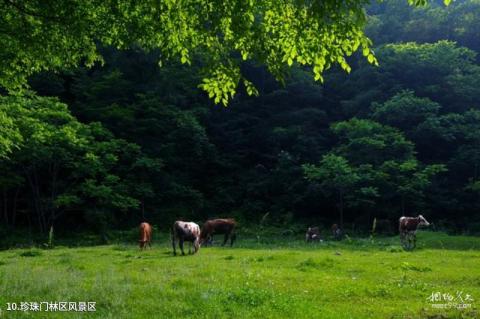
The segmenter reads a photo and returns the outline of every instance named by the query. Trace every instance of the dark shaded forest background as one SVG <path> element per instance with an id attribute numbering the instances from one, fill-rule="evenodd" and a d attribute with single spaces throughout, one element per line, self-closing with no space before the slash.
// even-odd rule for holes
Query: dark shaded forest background
<path id="1" fill-rule="evenodd" d="M 158 67 L 158 53 L 139 50 L 120 51 L 109 48 L 102 48 L 105 63 L 89 69 L 74 69 L 59 74 L 45 73 L 32 77 L 29 83 L 38 96 L 26 102 L 15 96 L 1 96 L 0 108 L 13 119 L 24 145 L 0 161 L 0 215 L 2 236 L 19 229 L 45 233 L 52 227 L 65 235 L 83 231 L 104 232 L 110 229 L 130 229 L 145 219 L 164 230 L 176 219 L 202 221 L 211 217 L 233 216 L 244 225 L 257 223 L 266 215 L 271 224 L 286 227 L 299 224 L 317 224 L 327 228 L 333 223 L 343 223 L 347 230 L 369 231 L 373 218 L 390 220 L 394 225 L 400 216 L 422 214 L 440 228 L 456 232 L 480 234 L 480 0 L 456 1 L 446 8 L 439 2 L 426 7 L 412 8 L 404 1 L 391 0 L 370 6 L 367 34 L 373 41 L 380 67 L 372 66 L 360 55 L 351 57 L 352 72 L 347 74 L 339 68 L 327 71 L 323 85 L 314 82 L 309 70 L 294 67 L 285 85 L 276 82 L 262 66 L 247 63 L 243 67 L 260 92 L 257 98 L 240 91 L 228 107 L 216 105 L 197 87 L 202 75 L 198 68 L 172 64 Z M 201 53 L 193 65 L 202 66 Z"/>

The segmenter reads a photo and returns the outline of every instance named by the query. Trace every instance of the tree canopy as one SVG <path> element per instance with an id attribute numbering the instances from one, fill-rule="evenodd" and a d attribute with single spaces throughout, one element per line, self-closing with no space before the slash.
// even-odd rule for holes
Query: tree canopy
<path id="1" fill-rule="evenodd" d="M 28 76 L 41 71 L 70 69 L 82 64 L 89 66 L 104 61 L 98 49 L 99 45 L 115 47 L 119 49 L 136 48 L 155 51 L 160 65 L 167 60 L 174 60 L 189 65 L 199 56 L 204 66 L 202 70 L 203 80 L 200 85 L 215 102 L 226 105 L 236 92 L 239 83 L 243 83 L 248 94 L 257 94 L 257 89 L 241 71 L 241 60 L 249 60 L 266 66 L 276 79 L 283 80 L 287 68 L 294 63 L 312 67 L 316 80 L 322 80 L 324 71 L 336 63 L 348 72 L 352 70 L 346 59 L 359 49 L 370 63 L 377 64 L 369 39 L 364 32 L 367 14 L 364 8 L 370 0 L 340 1 L 336 0 L 316 1 L 235 0 L 219 1 L 190 0 L 146 1 L 116 1 L 82 0 L 69 1 L 41 0 L 28 1 L 4 0 L 0 5 L 0 85 L 12 92 L 26 87 Z M 407 0 L 412 5 L 425 5 L 428 0 Z"/>

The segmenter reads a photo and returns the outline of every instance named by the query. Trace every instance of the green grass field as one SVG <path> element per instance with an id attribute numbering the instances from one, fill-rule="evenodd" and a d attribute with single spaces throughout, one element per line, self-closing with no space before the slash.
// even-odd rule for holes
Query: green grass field
<path id="1" fill-rule="evenodd" d="M 451 236 L 441 233 L 419 232 L 417 249 L 411 253 L 401 250 L 397 238 L 356 239 L 307 245 L 299 239 L 246 239 L 239 236 L 238 245 L 232 248 L 214 247 L 202 248 L 197 255 L 173 257 L 166 237 L 155 240 L 152 250 L 140 252 L 136 246 L 120 244 L 116 245 L 72 248 L 60 247 L 49 250 L 10 249 L 0 252 L 0 318 L 247 318 L 471 318 L 480 318 L 480 239 L 475 237 Z M 7 303 L 19 303 L 23 301 L 33 302 L 50 301 L 95 301 L 97 311 L 88 313 L 72 312 L 35 312 L 7 311 Z M 472 296 L 471 309 L 435 309 L 427 298 L 435 292 L 450 294 L 455 298 L 458 291 Z"/>

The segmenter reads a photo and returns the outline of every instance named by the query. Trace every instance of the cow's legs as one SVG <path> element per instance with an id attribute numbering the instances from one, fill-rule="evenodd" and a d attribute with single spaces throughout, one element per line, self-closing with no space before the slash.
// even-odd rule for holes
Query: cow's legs
<path id="1" fill-rule="evenodd" d="M 412 250 L 414 248 L 415 244 L 415 237 L 414 233 L 410 233 L 409 236 L 409 249 Z"/>
<path id="2" fill-rule="evenodd" d="M 198 252 L 200 244 L 199 238 L 198 238 L 193 242 L 194 250 L 194 254 Z"/>
<path id="3" fill-rule="evenodd" d="M 401 234 L 402 242 L 402 246 L 403 246 L 405 250 L 411 250 L 415 248 L 416 246 L 416 233 L 413 231 L 409 231 Z"/>
<path id="4" fill-rule="evenodd" d="M 185 256 L 184 249 L 184 240 L 185 239 L 181 238 L 179 240 L 179 246 L 183 256 L 184 254 Z"/>
<path id="5" fill-rule="evenodd" d="M 400 235 L 401 244 L 405 250 L 409 250 L 410 248 L 410 239 L 409 232 L 402 231 L 401 230 Z"/>
<path id="6" fill-rule="evenodd" d="M 232 247 L 234 242 L 236 239 L 236 233 L 232 233 L 230 236 L 230 246 Z"/>
<path id="7" fill-rule="evenodd" d="M 407 238 L 407 233 L 402 231 L 400 234 L 400 239 L 403 245 L 404 242 L 405 244 L 405 242 Z"/>
<path id="8" fill-rule="evenodd" d="M 223 240 L 222 246 L 224 246 L 228 240 L 229 236 L 229 233 L 226 233 L 224 237 L 224 242 Z"/>
<path id="9" fill-rule="evenodd" d="M 172 233 L 172 245 L 174 256 L 176 255 L 176 249 L 175 236 L 173 232 Z"/>

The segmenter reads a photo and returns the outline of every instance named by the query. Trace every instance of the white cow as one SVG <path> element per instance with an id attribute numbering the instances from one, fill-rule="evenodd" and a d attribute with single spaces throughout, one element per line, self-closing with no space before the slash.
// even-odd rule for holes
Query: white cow
<path id="1" fill-rule="evenodd" d="M 399 220 L 399 227 L 400 239 L 405 249 L 411 249 L 415 248 L 416 244 L 416 233 L 419 226 L 429 226 L 430 224 L 421 214 L 416 217 L 410 217 L 402 216 Z"/>
<path id="2" fill-rule="evenodd" d="M 176 221 L 173 226 L 172 231 L 172 244 L 174 255 L 176 255 L 176 239 L 178 239 L 180 249 L 183 255 L 185 255 L 184 251 L 183 246 L 184 241 L 188 241 L 192 243 L 194 247 L 194 253 L 198 252 L 200 245 L 200 227 L 196 223 L 192 222 Z M 191 253 L 191 247 L 189 247 L 189 253 Z"/>

